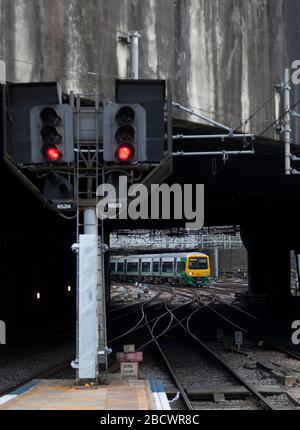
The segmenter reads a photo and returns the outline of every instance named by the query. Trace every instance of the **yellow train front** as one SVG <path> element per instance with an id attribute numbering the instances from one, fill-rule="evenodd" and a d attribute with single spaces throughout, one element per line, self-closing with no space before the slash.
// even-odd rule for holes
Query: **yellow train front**
<path id="1" fill-rule="evenodd" d="M 192 254 L 185 257 L 186 261 L 185 262 L 185 274 L 183 275 L 186 279 L 186 283 L 189 285 L 207 285 L 209 281 L 210 271 L 210 263 L 209 256 L 200 252 L 199 254 Z"/>
<path id="2" fill-rule="evenodd" d="M 162 282 L 172 284 L 196 286 L 208 284 L 210 273 L 210 261 L 208 255 L 201 253 L 171 253 L 169 254 L 160 254 L 134 255 L 126 257 L 116 257 L 111 260 L 110 269 L 111 275 L 114 279 L 135 281 L 156 282 Z"/>

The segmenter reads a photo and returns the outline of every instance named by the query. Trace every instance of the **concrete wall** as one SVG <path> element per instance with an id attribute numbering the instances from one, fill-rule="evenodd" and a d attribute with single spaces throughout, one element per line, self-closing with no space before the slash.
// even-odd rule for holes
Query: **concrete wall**
<path id="1" fill-rule="evenodd" d="M 281 80 L 283 69 L 297 56 L 300 39 L 299 25 L 300 1 L 294 0 L 84 0 L 0 0 L 0 58 L 6 59 L 8 80 L 18 82 L 48 80 L 60 80 L 64 89 L 79 92 L 88 92 L 97 88 L 108 100 L 113 98 L 113 78 L 128 76 L 130 60 L 128 48 L 116 43 L 116 31 L 140 30 L 141 36 L 140 78 L 171 78 L 174 98 L 184 104 L 197 108 L 234 128 L 272 94 L 272 85 Z M 257 133 L 263 129 L 267 121 L 274 119 L 272 113 L 274 106 L 273 100 L 260 115 L 254 118 Z"/>

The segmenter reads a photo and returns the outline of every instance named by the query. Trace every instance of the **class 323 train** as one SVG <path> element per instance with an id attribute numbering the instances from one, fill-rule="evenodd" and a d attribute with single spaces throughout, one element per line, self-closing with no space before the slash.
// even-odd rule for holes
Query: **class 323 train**
<path id="1" fill-rule="evenodd" d="M 208 255 L 201 253 L 170 253 L 168 254 L 155 254 L 112 257 L 110 261 L 110 272 L 112 279 L 116 280 L 125 281 L 156 282 L 162 282 L 181 285 L 199 286 L 208 284 L 210 273 L 210 261 Z"/>

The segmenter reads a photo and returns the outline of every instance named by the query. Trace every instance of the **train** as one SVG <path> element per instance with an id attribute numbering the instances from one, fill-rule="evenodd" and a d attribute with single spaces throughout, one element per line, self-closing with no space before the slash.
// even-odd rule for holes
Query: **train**
<path id="1" fill-rule="evenodd" d="M 112 257 L 110 261 L 110 272 L 112 280 L 121 281 L 129 281 L 146 282 L 175 284 L 180 285 L 197 286 L 208 285 L 210 274 L 210 260 L 207 254 L 197 253 L 176 253 L 154 254 Z"/>

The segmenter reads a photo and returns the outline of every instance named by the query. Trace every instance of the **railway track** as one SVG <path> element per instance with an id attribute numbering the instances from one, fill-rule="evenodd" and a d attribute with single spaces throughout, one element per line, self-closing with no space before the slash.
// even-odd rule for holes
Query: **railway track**
<path id="1" fill-rule="evenodd" d="M 177 295 L 183 295 L 187 300 L 185 306 L 197 302 L 197 292 L 193 291 L 178 291 L 173 288 L 163 286 L 163 291 L 170 293 L 170 298 L 165 303 L 165 312 L 157 318 L 149 320 L 144 309 L 142 309 L 142 316 L 139 322 L 129 331 L 123 334 L 123 336 L 130 334 L 146 325 L 152 338 L 137 349 L 138 350 L 143 349 L 151 343 L 155 344 L 178 391 L 184 404 L 186 409 L 190 410 L 194 409 L 192 401 L 188 397 L 186 386 L 181 380 L 173 366 L 169 354 L 166 350 L 166 341 L 163 337 L 172 330 L 176 326 L 180 326 L 191 339 L 197 341 L 205 351 L 205 353 L 210 355 L 220 365 L 225 368 L 231 378 L 231 382 L 234 379 L 247 388 L 252 394 L 269 409 L 275 409 L 272 404 L 253 387 L 238 375 L 195 335 L 191 330 L 190 325 L 191 319 L 196 313 L 202 309 L 205 305 L 201 304 L 194 310 L 190 310 L 183 316 L 179 317 L 174 313 L 184 307 L 184 305 L 179 306 L 172 310 L 170 305 Z M 162 324 L 162 322 L 168 316 L 169 320 L 156 334 L 155 330 Z M 183 351 L 187 348 L 176 345 L 176 351 Z M 181 363 L 185 363 L 184 358 Z M 199 351 L 198 356 L 199 359 Z"/>
<path id="2" fill-rule="evenodd" d="M 109 339 L 109 346 L 113 345 L 117 341 L 127 336 L 135 334 L 137 331 L 145 329 L 147 326 L 145 309 L 147 304 L 142 304 L 139 309 L 135 310 L 140 312 L 140 317 L 138 321 L 134 325 L 130 327 L 124 332 L 115 337 Z M 168 309 L 168 305 L 175 299 L 178 293 L 173 291 L 168 300 L 152 305 L 162 307 L 163 305 L 166 309 L 161 312 L 158 316 L 152 316 L 150 320 L 148 314 L 148 322 L 153 323 L 160 320 L 165 317 L 169 315 L 170 313 Z M 192 297 L 188 296 L 189 300 L 185 301 L 185 302 L 178 305 L 174 311 L 182 309 L 196 303 L 197 299 L 193 293 Z M 142 349 L 145 345 L 144 343 L 138 350 Z M 126 317 L 130 315 L 131 314 L 126 314 Z M 168 328 L 165 330 L 168 331 Z"/>
<path id="3" fill-rule="evenodd" d="M 137 351 L 142 350 L 152 343 L 154 339 L 147 339 L 148 330 L 147 329 L 147 323 L 157 323 L 170 315 L 169 307 L 172 301 L 176 299 L 177 295 L 182 295 L 172 289 L 167 289 L 170 294 L 168 298 L 159 303 L 159 307 L 164 307 L 158 315 L 150 315 L 148 307 L 146 316 L 145 304 L 140 305 L 140 318 L 131 326 L 126 328 L 126 330 L 114 337 L 111 337 L 108 342 L 109 346 L 116 347 L 117 342 L 136 336 L 138 332 L 141 333 L 143 341 L 141 345 L 137 345 Z M 173 311 L 180 311 L 184 313 L 184 318 L 186 319 L 188 314 L 184 310 L 197 302 L 196 294 L 191 292 L 188 294 L 184 294 L 185 302 L 178 304 Z M 174 318 L 173 314 L 164 331 L 166 334 L 172 325 Z M 118 367 L 118 363 L 115 362 L 111 364 L 109 372 L 115 371 Z M 175 322 L 175 326 L 181 323 L 177 320 Z M 164 289 L 165 293 L 167 290 Z"/>
<path id="4" fill-rule="evenodd" d="M 135 314 L 140 311 L 141 308 L 158 306 L 162 304 L 163 303 L 159 301 L 160 296 L 162 295 L 162 291 L 159 291 L 155 296 L 147 300 L 137 303 L 130 304 L 125 306 L 114 309 L 112 309 L 109 313 L 111 316 L 113 312 L 119 314 L 115 317 L 111 318 L 111 322 L 115 322 L 124 318 L 128 318 L 131 315 Z"/>
<path id="5" fill-rule="evenodd" d="M 169 293 L 174 299 L 175 295 L 188 299 L 194 300 L 198 299 L 201 303 L 201 299 L 208 299 L 212 301 L 209 304 L 205 303 L 205 307 L 217 316 L 217 317 L 230 324 L 237 329 L 242 331 L 248 335 L 257 339 L 263 340 L 271 346 L 297 359 L 300 359 L 300 354 L 267 338 L 268 336 L 263 336 L 262 327 L 265 327 L 265 333 L 278 330 L 278 327 L 272 323 L 270 323 L 238 307 L 228 303 L 221 298 L 213 291 L 195 287 L 182 287 L 166 285 L 161 285 L 160 287 L 149 285 L 150 288 L 158 289 L 164 292 Z M 231 314 L 226 313 L 219 308 L 216 311 L 214 304 L 219 304 L 230 309 Z M 234 317 L 233 313 L 239 314 L 239 317 L 243 317 L 242 324 L 239 318 Z M 255 321 L 258 326 L 258 331 L 252 330 Z M 137 306 L 134 311 L 139 313 L 139 307 Z M 130 314 L 126 314 L 127 317 Z"/>
<path id="6" fill-rule="evenodd" d="M 155 346 L 166 367 L 171 378 L 187 410 L 197 409 L 197 405 L 189 395 L 190 391 L 189 386 L 174 364 L 174 355 L 167 337 L 176 331 L 176 340 L 172 342 L 175 347 L 175 359 L 177 354 L 177 358 L 185 367 L 186 363 L 183 356 L 179 359 L 181 352 L 188 348 L 191 356 L 195 356 L 195 362 L 203 360 L 204 356 L 209 358 L 210 367 L 214 362 L 215 373 L 220 372 L 220 380 L 228 377 L 228 383 L 237 386 L 243 386 L 261 408 L 278 409 L 275 405 L 252 384 L 244 378 L 218 354 L 214 348 L 202 339 L 195 329 L 199 323 L 199 316 L 204 309 L 211 311 L 221 319 L 235 327 L 240 327 L 224 315 L 220 316 L 220 309 L 215 310 L 216 304 L 232 308 L 214 293 L 197 288 L 183 287 L 175 287 L 167 285 L 150 287 L 154 289 L 154 296 L 144 301 L 115 309 L 110 315 L 118 317 L 118 313 L 122 313 L 122 319 L 114 318 L 114 322 L 119 326 L 118 321 L 127 320 L 128 325 L 125 330 L 109 340 L 109 345 L 114 344 L 121 340 L 135 339 L 136 334 L 140 333 L 139 339 L 143 339 L 142 344 L 137 345 L 137 350 L 143 350 L 150 346 Z M 71 357 L 27 378 L 0 391 L 0 395 L 4 395 L 34 379 L 48 377 L 70 366 Z M 232 305 L 233 311 L 261 322 L 259 318 Z M 177 336 L 178 331 L 184 335 L 184 340 Z M 138 318 L 133 322 L 132 317 L 134 312 Z M 116 369 L 116 363 L 110 370 Z M 200 367 L 196 373 L 200 374 Z M 125 328 L 124 322 L 121 326 Z M 201 380 L 197 381 L 201 385 Z"/>
<path id="7" fill-rule="evenodd" d="M 166 285 L 156 286 L 148 286 L 157 293 L 158 289 L 163 293 L 161 303 L 162 307 L 157 315 L 150 314 L 151 307 L 147 308 L 143 303 L 140 307 L 140 318 L 129 329 L 122 333 L 115 339 L 109 340 L 113 345 L 117 341 L 130 339 L 134 344 L 138 338 L 143 341 L 136 344 L 136 351 L 144 350 L 149 351 L 152 346 L 163 362 L 169 379 L 174 387 L 170 392 L 179 392 L 184 409 L 202 409 L 202 404 L 195 402 L 195 394 L 190 397 L 193 390 L 189 388 L 189 382 L 184 379 L 174 364 L 174 354 L 176 359 L 176 355 L 180 363 L 187 368 L 191 367 L 188 360 L 183 357 L 179 358 L 182 351 L 187 348 L 194 351 L 193 356 L 197 357 L 194 362 L 203 360 L 203 356 L 207 357 L 210 364 L 214 363 L 216 373 L 223 371 L 223 379 L 225 374 L 233 387 L 244 392 L 248 402 L 252 401 L 253 409 L 282 409 L 285 399 L 279 401 L 280 395 L 285 392 L 277 388 L 278 392 L 272 394 L 272 390 L 268 391 L 268 382 L 263 383 L 264 389 L 260 389 L 260 383 L 254 382 L 247 372 L 240 372 L 240 368 L 236 368 L 236 361 L 228 362 L 228 357 L 237 353 L 233 351 L 227 353 L 224 349 L 220 352 L 219 348 L 220 344 L 216 345 L 212 342 L 208 342 L 196 330 L 204 310 L 208 310 L 215 317 L 234 328 L 243 329 L 226 315 L 222 315 L 222 306 L 255 321 L 259 324 L 268 323 L 255 315 L 230 305 L 209 288 L 207 292 L 201 288 L 181 287 Z M 168 339 L 170 335 L 176 353 L 172 353 Z M 184 333 L 184 346 L 178 333 Z M 117 370 L 118 366 L 116 362 L 110 370 Z M 254 334 L 256 341 L 262 337 Z M 136 338 L 136 333 L 141 333 L 140 337 Z M 200 379 L 197 383 L 200 387 L 202 383 Z M 294 404 L 287 398 L 289 405 Z M 264 375 L 263 380 L 269 381 Z M 209 406 L 215 408 L 214 404 Z"/>
<path id="8" fill-rule="evenodd" d="M 181 320 L 179 323 L 190 340 L 196 341 L 197 346 L 216 362 L 224 369 L 225 369 L 230 377 L 238 382 L 242 385 L 257 399 L 262 403 L 264 407 L 271 410 L 276 409 L 271 402 L 258 391 L 253 385 L 248 382 L 226 363 L 193 332 L 191 325 L 192 320 L 198 312 L 200 312 L 203 307 L 203 302 L 198 309 L 192 311 L 185 320 L 186 321 L 184 326 Z M 147 325 L 152 338 L 176 386 L 187 409 L 190 410 L 194 409 L 193 405 L 187 394 L 187 387 L 178 375 L 172 364 L 172 360 L 166 349 L 166 344 L 163 339 L 159 339 L 165 331 L 165 329 L 157 335 L 155 329 L 158 323 L 159 319 L 151 326 L 147 321 Z M 186 350 L 185 347 L 176 343 L 176 349 L 177 359 L 180 352 Z M 179 359 L 179 363 L 185 363 L 184 356 Z M 169 307 L 167 309 L 174 318 L 173 312 Z M 198 356 L 203 357 L 202 356 L 198 349 L 196 352 Z M 198 363 L 196 359 L 194 363 Z"/>
<path id="9" fill-rule="evenodd" d="M 270 334 L 274 337 L 273 332 L 278 333 L 280 327 L 246 311 L 225 301 L 211 289 L 206 289 L 194 287 L 173 287 L 173 288 L 185 291 L 190 290 L 195 291 L 199 301 L 203 304 L 201 297 L 204 299 L 210 298 L 212 302 L 204 306 L 217 316 L 237 329 L 240 330 L 252 338 L 262 340 L 272 347 L 300 361 L 300 354 L 283 345 L 278 343 L 276 339 L 270 339 Z M 228 308 L 231 312 L 229 316 L 226 312 L 222 313 L 221 309 L 216 310 L 213 304 L 221 304 L 224 308 Z M 238 314 L 240 318 L 235 318 L 232 314 L 232 312 Z M 254 321 L 256 324 L 256 331 L 254 328 Z M 165 290 L 169 288 L 168 286 L 164 286 Z"/>
<path id="10" fill-rule="evenodd" d="M 300 354 L 281 344 L 275 339 L 274 333 L 278 333 L 281 327 L 277 327 L 275 323 L 271 323 L 236 306 L 227 303 L 219 297 L 211 294 L 211 298 L 215 298 L 215 303 L 219 303 L 225 308 L 230 309 L 230 313 L 222 312 L 222 308 L 217 310 L 211 304 L 205 306 L 218 317 L 235 328 L 243 332 L 252 339 L 261 340 L 273 348 L 294 358 L 300 361 Z M 201 292 L 198 293 L 199 300 L 202 304 L 201 297 L 205 298 L 208 296 L 203 296 Z M 235 312 L 236 316 L 233 315 Z"/>
<path id="11" fill-rule="evenodd" d="M 193 331 L 191 324 L 192 319 L 200 311 L 196 309 L 189 317 L 187 321 L 187 331 L 190 336 L 198 343 L 201 348 L 209 354 L 209 356 L 217 362 L 225 369 L 239 382 L 251 392 L 253 396 L 259 400 L 266 408 L 272 410 L 276 409 L 271 402 L 256 389 L 251 383 L 247 382 L 245 378 L 242 377 L 230 366 L 212 349 L 196 335 Z"/>

